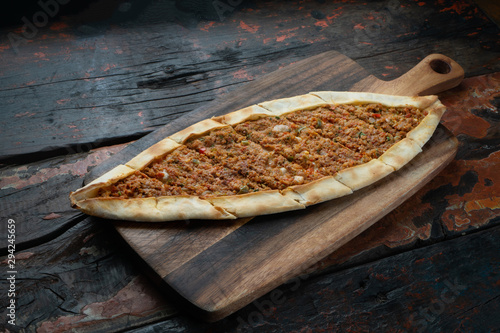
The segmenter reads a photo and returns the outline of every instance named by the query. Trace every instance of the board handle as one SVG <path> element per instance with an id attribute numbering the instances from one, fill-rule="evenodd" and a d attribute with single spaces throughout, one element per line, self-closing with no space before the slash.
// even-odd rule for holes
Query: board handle
<path id="1" fill-rule="evenodd" d="M 436 94 L 455 87 L 459 85 L 464 77 L 464 70 L 459 64 L 447 56 L 440 54 L 431 54 L 402 76 L 392 81 L 381 81 L 373 76 L 367 78 L 356 84 L 353 90 L 382 93 L 395 95 L 416 96 Z"/>
<path id="2" fill-rule="evenodd" d="M 404 91 L 409 92 L 413 95 L 425 95 L 436 94 L 455 87 L 460 84 L 464 77 L 464 71 L 461 66 L 449 57 L 439 54 L 431 54 L 425 58 L 408 72 L 400 77 L 392 81 L 396 86 L 401 87 Z"/>

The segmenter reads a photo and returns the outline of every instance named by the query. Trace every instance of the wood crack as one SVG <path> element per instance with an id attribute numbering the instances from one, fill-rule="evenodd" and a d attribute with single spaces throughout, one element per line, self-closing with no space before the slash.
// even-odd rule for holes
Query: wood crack
<path id="1" fill-rule="evenodd" d="M 465 233 L 444 237 L 440 239 L 433 239 L 426 241 L 421 241 L 415 242 L 412 246 L 396 249 L 390 249 L 386 254 L 380 253 L 374 258 L 370 257 L 364 260 L 348 262 L 350 264 L 340 264 L 334 267 L 330 267 L 323 270 L 318 270 L 310 275 L 312 276 L 325 276 L 330 274 L 349 270 L 355 267 L 366 265 L 373 264 L 384 259 L 394 257 L 406 253 L 421 250 L 419 249 L 428 248 L 440 243 L 453 241 L 459 238 L 466 237 L 491 229 L 500 228 L 500 224 L 490 224 L 482 228 L 474 229 L 469 230 Z"/>
<path id="2" fill-rule="evenodd" d="M 121 73 L 105 75 L 102 76 L 84 77 L 70 79 L 57 81 L 52 81 L 44 83 L 37 84 L 33 84 L 26 86 L 10 88 L 0 89 L 0 92 L 7 91 L 11 91 L 25 89 L 32 89 L 37 87 L 41 87 L 45 86 L 71 82 L 86 80 L 90 80 L 101 79 L 119 76 L 130 76 L 131 74 L 135 74 L 138 72 L 129 72 L 127 73 Z"/>
<path id="3" fill-rule="evenodd" d="M 456 316 L 458 317 L 464 317 L 464 316 L 472 311 L 475 311 L 476 309 L 484 307 L 484 306 L 493 301 L 500 299 L 500 295 L 496 295 L 496 296 L 489 299 L 484 302 L 481 302 L 481 303 L 470 308 L 464 311 L 458 313 L 457 311 Z M 480 309 L 479 310 L 480 312 Z"/>
<path id="4" fill-rule="evenodd" d="M 31 248 L 41 245 L 50 241 L 60 236 L 73 227 L 87 218 L 89 217 L 82 213 L 75 213 L 75 217 L 71 218 L 66 223 L 62 224 L 54 230 L 48 233 L 41 236 L 32 238 L 24 242 L 16 242 L 16 251 L 24 251 Z M 0 256 L 4 256 L 8 254 L 7 246 L 0 248 Z"/>
<path id="5" fill-rule="evenodd" d="M 207 79 L 209 74 L 205 71 L 194 71 L 175 75 L 168 77 L 140 81 L 137 83 L 137 87 L 143 89 L 162 89 L 174 87 L 183 86 L 187 84 L 197 82 L 202 80 Z"/>

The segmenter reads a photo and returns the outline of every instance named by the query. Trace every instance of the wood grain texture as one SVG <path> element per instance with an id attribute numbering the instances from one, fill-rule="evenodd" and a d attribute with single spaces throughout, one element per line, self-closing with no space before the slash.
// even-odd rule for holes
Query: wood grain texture
<path id="1" fill-rule="evenodd" d="M 178 311 L 150 284 L 148 280 L 128 258 L 119 238 L 111 226 L 104 226 L 88 218 L 58 237 L 24 251 L 16 251 L 16 301 L 17 315 L 16 326 L 6 325 L 6 321 L 0 322 L 0 328 L 7 329 L 11 332 L 45 332 L 49 333 L 74 331 L 83 332 L 106 332 L 115 331 L 118 326 L 128 327 L 154 322 L 161 318 L 167 318 Z M 2 307 L 1 314 L 6 317 L 7 297 L 2 297 L 0 303 Z M 1 291 L 7 291 L 7 281 L 3 278 L 0 284 Z M 2 269 L 7 267 L 7 259 L 5 255 L 0 261 Z M 19 225 L 23 219 L 17 219 Z"/>
<path id="2" fill-rule="evenodd" d="M 3 106 L 1 125 L 4 140 L 0 148 L 0 158 L 5 161 L 25 162 L 57 155 L 84 151 L 111 144 L 121 143 L 143 136 L 235 88 L 289 64 L 329 50 L 336 50 L 359 62 L 363 67 L 378 78 L 393 79 L 405 73 L 428 54 L 441 53 L 455 59 L 460 58 L 468 77 L 500 70 L 499 63 L 498 27 L 471 2 L 437 1 L 407 3 L 376 1 L 324 2 L 306 1 L 300 6 L 285 5 L 281 2 L 257 1 L 233 13 L 223 21 L 184 21 L 181 14 L 175 22 L 170 1 L 152 2 L 137 9 L 136 16 L 125 23 L 119 21 L 87 22 L 82 17 L 64 16 L 41 29 L 31 38 L 25 38 L 20 32 L 21 26 L 2 30 L 4 37 L 0 43 L 0 55 L 3 65 L 0 74 L 0 100 Z M 8 33 L 17 34 L 22 42 L 18 44 L 9 43 Z"/>
<path id="3" fill-rule="evenodd" d="M 202 21 L 194 14 L 172 10 L 173 1 L 127 1 L 132 11 L 118 11 L 119 0 L 82 1 L 76 0 L 68 5 L 83 3 L 85 12 L 76 15 L 63 5 L 58 18 L 49 18 L 48 24 L 14 50 L 6 33 L 21 34 L 23 14 L 29 19 L 41 8 L 36 1 L 29 1 L 32 11 L 11 12 L 5 3 L 4 12 L 12 24 L 0 30 L 0 100 L 2 104 L 0 157 L 3 164 L 0 170 L 0 215 L 17 220 L 19 242 L 18 263 L 22 273 L 17 281 L 19 294 L 18 327 L 7 327 L 12 333 L 18 328 L 28 332 L 107 331 L 170 332 L 222 332 L 362 330 L 402 332 L 417 330 L 426 324 L 429 331 L 493 331 L 499 327 L 498 264 L 499 233 L 493 228 L 500 223 L 499 124 L 499 26 L 493 22 L 498 13 L 467 0 L 395 1 L 302 1 L 299 7 L 285 1 L 251 1 L 219 20 Z M 350 57 L 376 77 L 391 81 L 409 70 L 429 53 L 443 53 L 458 61 L 466 70 L 467 79 L 458 87 L 439 95 L 448 108 L 442 122 L 460 140 L 457 156 L 438 176 L 376 224 L 320 262 L 307 269 L 307 274 L 289 281 L 226 319 L 212 324 L 203 324 L 185 314 L 168 312 L 170 298 L 159 298 L 159 293 L 131 261 L 131 255 L 113 242 L 116 236 L 105 221 L 91 221 L 75 221 L 67 204 L 67 191 L 82 183 L 85 172 L 116 151 L 109 144 L 130 142 L 206 103 L 281 67 L 333 48 Z M 467 286 L 451 304 L 439 302 L 445 279 L 452 282 L 466 276 Z M 5 318 L 6 297 L 0 299 L 0 317 Z M 0 280 L 0 290 L 7 290 L 6 279 Z M 2 256 L 0 266 L 6 271 L 6 256 Z M 6 234 L 3 222 L 0 235 Z"/>
<path id="4" fill-rule="evenodd" d="M 454 238 L 447 241 L 433 244 L 333 272 L 314 276 L 304 275 L 291 280 L 255 301 L 247 307 L 216 323 L 202 324 L 183 315 L 138 329 L 133 333 L 152 333 L 164 329 L 176 332 L 198 332 L 202 331 L 219 332 L 343 332 L 347 331 L 364 332 L 442 332 L 459 331 L 474 332 L 479 331 L 494 332 L 500 325 L 500 318 L 496 315 L 500 309 L 500 287 L 498 283 L 500 276 L 500 249 L 498 240 L 500 236 L 500 225 L 467 236 Z"/>
<path id="5" fill-rule="evenodd" d="M 351 59 L 334 51 L 329 51 L 301 61 L 297 64 L 284 67 L 259 79 L 248 83 L 243 87 L 234 90 L 220 98 L 197 109 L 187 115 L 180 117 L 139 140 L 128 146 L 117 156 L 113 157 L 106 162 L 93 168 L 86 178 L 85 183 L 90 182 L 111 169 L 115 166 L 127 161 L 151 145 L 170 135 L 175 133 L 199 121 L 232 112 L 245 107 L 265 101 L 275 99 L 279 97 L 289 97 L 304 94 L 314 90 L 346 90 L 370 74 Z"/>
<path id="6" fill-rule="evenodd" d="M 233 312 L 312 265 L 366 229 L 413 194 L 452 160 L 456 151 L 457 142 L 448 131 L 440 128 L 422 154 L 409 165 L 374 185 L 346 197 L 311 207 L 304 211 L 259 217 L 250 222 L 218 223 L 211 225 L 211 221 L 188 222 L 196 225 L 196 231 L 182 231 L 183 221 L 176 224 L 155 225 L 139 223 L 115 223 L 117 229 L 124 238 L 164 282 L 201 310 L 200 314 L 208 320 L 217 320 Z M 200 120 L 227 113 L 252 104 L 285 96 L 292 96 L 306 93 L 310 90 L 325 90 L 335 81 L 344 90 L 356 89 L 357 83 L 366 80 L 367 74 L 361 67 L 347 57 L 332 51 L 299 62 L 248 84 L 245 88 L 236 90 L 196 112 L 187 120 L 180 118 L 175 122 L 135 142 L 94 169 L 89 175 L 85 182 L 93 181 L 102 172 L 128 160 L 134 156 L 129 153 L 141 151 L 164 137 Z M 450 59 L 440 55 L 431 55 L 406 76 L 413 82 L 421 71 L 423 78 L 423 84 L 413 84 L 410 95 L 440 87 L 443 82 L 454 82 L 455 86 L 462 80 L 463 72 L 458 64 L 453 62 L 453 70 L 446 74 L 440 74 L 433 80 L 429 79 L 430 62 L 436 60 L 450 63 Z M 385 88 L 391 90 L 395 86 L 380 80 L 365 90 L 383 92 Z"/>
<path id="7" fill-rule="evenodd" d="M 353 91 L 363 91 L 396 95 L 407 95 L 411 96 L 436 94 L 455 87 L 461 83 L 464 77 L 464 71 L 462 67 L 452 59 L 446 56 L 438 54 L 434 54 L 428 56 L 402 76 L 390 81 L 381 81 L 372 75 L 355 84 L 351 89 Z"/>
<path id="8" fill-rule="evenodd" d="M 318 331 L 332 323 L 328 313 L 339 313 L 335 319 L 338 325 L 351 325 L 359 318 L 367 318 L 366 325 L 374 330 L 394 321 L 394 317 L 409 322 L 411 313 L 405 304 L 421 305 L 424 311 L 434 298 L 445 277 L 452 282 L 467 272 L 474 275 L 467 292 L 461 293 L 460 303 L 453 303 L 448 312 L 431 314 L 428 324 L 450 330 L 466 327 L 488 330 L 498 326 L 494 321 L 484 319 L 500 305 L 495 288 L 495 275 L 475 274 L 486 269 L 496 269 L 493 263 L 498 262 L 498 252 L 488 244 L 499 244 L 493 228 L 500 224 L 500 175 L 493 166 L 500 165 L 498 122 L 497 118 L 500 73 L 465 79 L 459 87 L 439 95 L 448 109 L 442 121 L 459 139 L 459 156 L 417 193 L 360 235 L 321 261 L 306 270 L 305 274 L 291 280 L 227 318 L 212 324 L 203 324 L 189 316 L 189 311 L 174 312 L 151 311 L 148 305 L 136 310 L 133 319 L 135 330 L 127 325 L 127 317 L 114 296 L 139 295 L 128 291 L 142 290 L 143 304 L 177 304 L 170 297 L 157 298 L 163 289 L 153 287 L 132 260 L 133 255 L 117 244 L 116 236 L 104 221 L 95 221 L 88 233 L 86 221 L 49 242 L 17 253 L 24 279 L 18 281 L 20 302 L 19 311 L 30 315 L 19 317 L 18 327 L 34 333 L 40 326 L 49 327 L 51 332 L 64 332 L 74 329 L 80 332 L 95 332 L 100 326 L 108 332 L 120 332 L 125 328 L 143 333 L 164 330 L 179 332 L 213 331 L 217 332 L 256 331 L 265 324 L 265 331 L 307 330 Z M 23 206 L 21 201 L 2 212 L 25 225 L 26 238 L 42 234 L 47 226 L 35 222 L 40 216 Z M 386 294 L 385 286 L 407 280 L 393 269 L 398 264 L 410 270 L 414 263 L 420 265 L 416 271 L 422 275 L 414 277 L 411 296 L 404 289 Z M 367 293 L 360 295 L 357 290 L 340 293 L 338 281 L 359 281 L 361 287 L 371 281 L 379 282 Z M 19 167 L 18 177 L 6 178 L 2 188 L 10 183 L 18 189 L 35 184 L 29 173 Z M 45 175 L 58 183 L 49 194 L 67 197 L 68 178 L 52 172 Z M 25 192 L 24 199 L 30 199 L 33 205 L 45 201 L 50 192 L 40 193 L 34 188 Z M 61 157 L 48 164 L 57 169 L 73 166 L 71 159 Z M 471 254 L 470 246 L 481 253 L 475 260 L 461 260 L 460 253 Z M 84 309 L 96 309 L 105 303 L 108 316 L 104 318 Z M 430 248 L 442 253 L 440 260 L 419 260 L 426 258 Z M 44 170 L 48 163 L 42 161 L 30 163 L 29 170 Z M 474 309 L 465 317 L 454 314 L 458 311 L 453 304 L 460 308 Z M 80 169 L 86 170 L 85 163 L 92 167 L 96 163 L 91 158 L 82 160 Z M 377 306 L 376 322 L 365 315 Z M 479 235 L 478 230 L 484 230 L 477 246 L 469 238 Z M 391 325 L 391 331 L 409 331 L 399 325 Z M 0 191 L 3 203 L 9 199 L 5 189 Z M 0 266 L 5 268 L 7 256 L 0 257 Z M 45 221 L 58 226 L 61 218 Z M 66 203 L 61 203 L 58 211 L 68 209 Z M 50 278 L 46 273 L 70 278 Z M 0 289 L 5 290 L 6 280 L 1 280 Z M 414 317 L 414 324 L 423 319 L 421 315 Z M 82 182 L 84 174 L 74 175 Z M 43 181 L 42 177 L 36 177 L 38 185 Z M 31 290 L 40 290 L 34 298 Z M 385 294 L 391 301 L 383 302 Z M 461 268 L 457 270 L 457 259 Z M 401 304 L 396 310 L 394 304 Z M 267 308 L 272 301 L 272 309 Z"/>
<path id="9" fill-rule="evenodd" d="M 57 236 L 84 219 L 85 215 L 78 212 L 71 208 L 67 193 L 69 188 L 79 188 L 82 184 L 83 178 L 91 167 L 101 163 L 115 153 L 121 150 L 124 146 L 111 146 L 104 149 L 96 149 L 89 153 L 81 153 L 60 157 L 56 157 L 26 164 L 21 167 L 13 166 L 6 166 L 0 169 L 0 215 L 14 218 L 19 222 L 16 227 L 16 249 L 21 250 L 45 242 Z M 5 255 L 7 248 L 7 239 L 3 237 L 0 241 L 0 253 Z M 0 233 L 7 234 L 7 228 L 6 224 L 0 224 Z"/>

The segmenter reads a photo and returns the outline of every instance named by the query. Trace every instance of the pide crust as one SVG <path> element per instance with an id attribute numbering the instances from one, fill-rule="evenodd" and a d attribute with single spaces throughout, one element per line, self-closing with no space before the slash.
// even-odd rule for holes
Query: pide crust
<path id="1" fill-rule="evenodd" d="M 264 102 L 258 105 L 272 112 L 274 116 L 279 116 L 285 114 L 301 110 L 305 110 L 325 105 L 325 101 L 318 97 L 311 94 L 307 94 L 286 98 L 280 99 Z"/>
<path id="2" fill-rule="evenodd" d="M 147 165 L 153 160 L 169 153 L 175 149 L 181 146 L 181 144 L 175 141 L 170 138 L 165 138 L 167 139 L 162 140 L 145 150 L 125 164 L 129 167 L 136 170 L 140 170 Z"/>
<path id="3" fill-rule="evenodd" d="M 311 205 L 330 200 L 350 194 L 353 192 L 350 188 L 341 183 L 331 176 L 328 176 L 303 185 L 296 185 L 288 188 L 283 191 L 284 195 L 293 199 L 306 206 Z"/>
<path id="4" fill-rule="evenodd" d="M 225 115 L 218 117 L 212 119 L 224 124 L 231 125 L 236 125 L 243 122 L 258 119 L 262 117 L 271 116 L 275 115 L 270 111 L 257 105 L 253 105 Z"/>
<path id="5" fill-rule="evenodd" d="M 412 130 L 407 134 L 407 138 L 409 138 L 416 142 L 422 148 L 429 139 L 430 139 L 439 123 L 442 116 L 446 109 L 444 105 L 441 102 L 437 101 L 428 108 L 428 115 L 421 121 L 419 125 Z"/>
<path id="6" fill-rule="evenodd" d="M 231 219 L 276 213 L 304 208 L 311 205 L 341 197 L 374 183 L 402 167 L 415 157 L 433 134 L 445 109 L 436 96 L 410 97 L 369 93 L 321 91 L 293 97 L 274 100 L 247 107 L 228 114 L 199 122 L 184 129 L 153 145 L 123 165 L 118 166 L 84 187 L 70 194 L 72 206 L 90 215 L 111 219 L 155 222 L 188 219 Z M 306 110 L 328 105 L 351 104 L 359 105 L 377 103 L 391 107 L 411 106 L 426 110 L 427 114 L 417 126 L 407 134 L 407 137 L 393 145 L 378 158 L 363 164 L 339 171 L 335 175 L 326 177 L 301 185 L 294 185 L 282 190 L 269 190 L 244 194 L 213 197 L 181 196 L 166 196 L 128 199 L 105 197 L 97 197 L 100 189 L 113 184 L 118 181 L 145 167 L 153 161 L 164 156 L 181 146 L 190 139 L 203 135 L 213 129 L 237 125 L 244 122 L 261 118 L 278 116 L 301 110 Z"/>
<path id="7" fill-rule="evenodd" d="M 239 217 L 246 217 L 270 214 L 300 209 L 303 209 L 305 206 L 295 200 L 281 194 L 280 191 L 274 190 L 270 191 L 257 192 L 240 195 L 215 197 L 205 199 L 217 207 L 219 207 L 232 214 Z"/>
<path id="8" fill-rule="evenodd" d="M 342 104 L 379 103 L 389 107 L 404 106 L 413 106 L 421 109 L 425 109 L 437 101 L 438 97 L 434 95 L 424 96 L 398 96 L 383 94 L 356 92 L 347 92 L 349 93 L 341 92 L 323 91 L 321 92 L 311 92 L 310 94 L 318 97 L 327 103 L 335 105 Z"/>
<path id="9" fill-rule="evenodd" d="M 370 185 L 383 178 L 389 174 L 394 171 L 394 168 L 384 163 L 377 159 L 375 159 L 363 164 L 353 167 L 346 169 L 340 171 L 334 176 L 336 180 L 345 185 L 354 191 Z"/>
<path id="10" fill-rule="evenodd" d="M 119 198 L 94 198 L 82 200 L 77 204 L 79 209 L 88 214 L 110 219 L 119 220 L 131 220 L 143 222 L 157 222 L 173 220 L 200 219 L 235 219 L 235 216 L 219 208 L 213 206 L 205 200 L 192 196 L 172 196 L 170 197 L 121 199 Z"/>
<path id="11" fill-rule="evenodd" d="M 84 187 L 70 194 L 71 204 L 75 207 L 79 207 L 78 202 L 86 199 L 95 197 L 98 193 L 100 188 L 107 186 L 128 176 L 135 172 L 136 170 L 124 165 L 119 165 L 114 168 L 105 174 L 88 184 Z"/>
<path id="12" fill-rule="evenodd" d="M 213 129 L 228 126 L 228 125 L 218 122 L 212 119 L 206 119 L 190 126 L 168 137 L 177 143 L 182 144 L 191 138 L 202 135 Z"/>
<path id="13" fill-rule="evenodd" d="M 415 141 L 409 138 L 405 138 L 394 145 L 385 152 L 378 160 L 392 167 L 396 170 L 398 170 L 406 164 L 422 151 L 420 145 Z"/>

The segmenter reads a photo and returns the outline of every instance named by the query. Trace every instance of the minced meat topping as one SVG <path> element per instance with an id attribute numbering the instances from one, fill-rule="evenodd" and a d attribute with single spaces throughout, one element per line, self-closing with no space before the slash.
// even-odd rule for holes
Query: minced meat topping
<path id="1" fill-rule="evenodd" d="M 376 104 L 368 105 L 346 105 L 318 107 L 312 110 L 298 111 L 279 117 L 266 117 L 232 126 L 215 129 L 200 137 L 189 140 L 183 145 L 163 157 L 152 162 L 140 172 L 138 171 L 114 184 L 100 190 L 99 196 L 129 198 L 176 195 L 193 195 L 203 197 L 233 195 L 270 190 L 281 190 L 290 186 L 304 184 L 335 173 L 343 169 L 365 163 L 382 155 L 386 150 L 399 141 L 425 117 L 426 113 L 414 107 L 405 107 L 391 108 Z"/>

